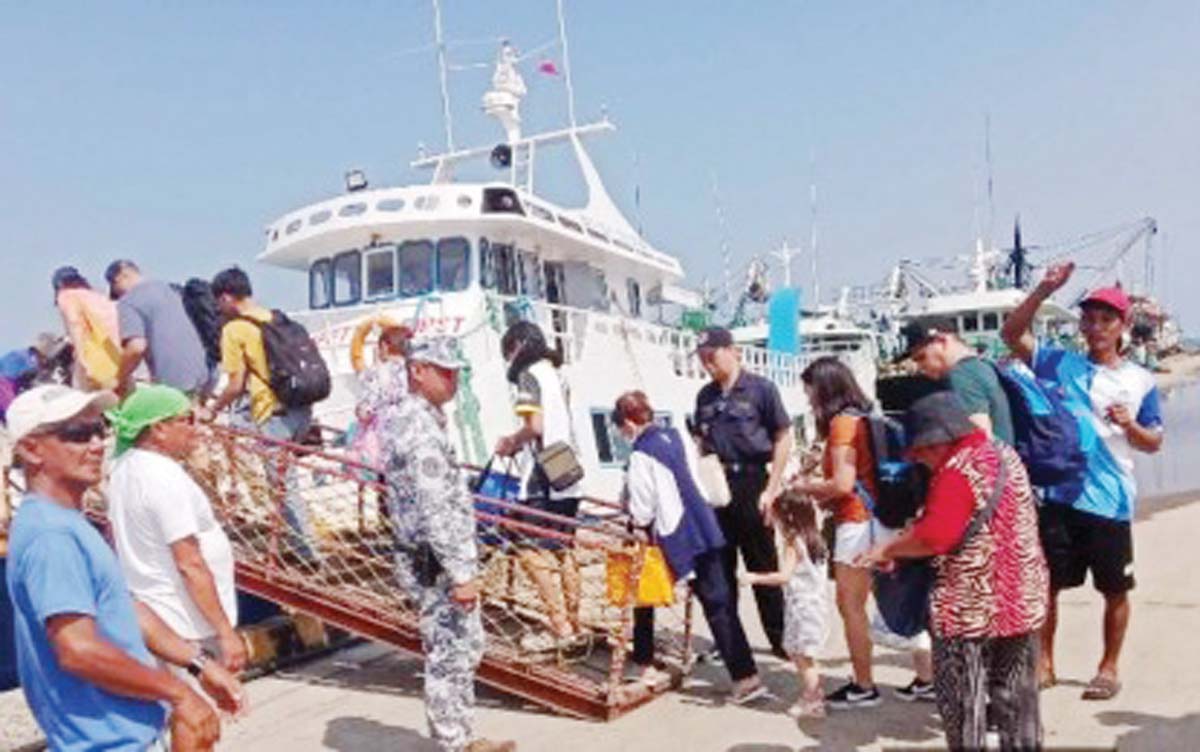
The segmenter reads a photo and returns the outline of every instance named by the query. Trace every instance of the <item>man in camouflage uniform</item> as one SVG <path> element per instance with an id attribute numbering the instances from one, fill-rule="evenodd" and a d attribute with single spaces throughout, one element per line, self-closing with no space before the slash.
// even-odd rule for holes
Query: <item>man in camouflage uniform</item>
<path id="1" fill-rule="evenodd" d="M 407 398 L 385 408 L 381 415 L 383 454 L 391 495 L 391 515 L 397 547 L 396 570 L 401 585 L 418 606 L 425 659 L 425 702 L 430 734 L 443 750 L 454 752 L 510 752 L 516 744 L 472 738 L 471 724 L 474 706 L 474 673 L 482 656 L 484 636 L 479 611 L 480 587 L 473 502 L 448 434 L 443 406 L 454 398 L 459 370 L 465 366 L 453 339 L 436 337 L 410 342 L 407 365 L 410 392 Z"/>

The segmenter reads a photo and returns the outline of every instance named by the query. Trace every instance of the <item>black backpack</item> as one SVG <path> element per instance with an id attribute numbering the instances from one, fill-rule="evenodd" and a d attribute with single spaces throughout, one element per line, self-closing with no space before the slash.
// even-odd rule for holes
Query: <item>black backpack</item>
<path id="1" fill-rule="evenodd" d="M 208 281 L 198 278 L 191 278 L 182 286 L 172 285 L 180 294 L 185 311 L 198 334 L 204 350 L 208 366 L 211 368 L 220 362 L 220 338 L 223 319 Z"/>
<path id="2" fill-rule="evenodd" d="M 257 326 L 261 331 L 269 372 L 269 378 L 264 378 L 279 402 L 288 407 L 300 407 L 312 404 L 328 397 L 331 391 L 331 378 L 325 362 L 304 326 L 292 320 L 279 310 L 273 310 L 271 322 L 264 322 L 246 316 L 238 317 Z"/>

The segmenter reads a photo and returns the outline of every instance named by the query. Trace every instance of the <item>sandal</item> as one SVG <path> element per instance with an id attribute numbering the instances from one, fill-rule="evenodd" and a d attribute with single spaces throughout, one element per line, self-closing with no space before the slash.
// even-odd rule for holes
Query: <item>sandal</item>
<path id="1" fill-rule="evenodd" d="M 741 706 L 746 705 L 770 698 L 771 694 L 765 684 L 760 681 L 755 681 L 751 684 L 747 684 L 737 687 L 732 694 L 730 699 L 733 704 Z"/>
<path id="2" fill-rule="evenodd" d="M 1120 691 L 1122 686 L 1120 681 L 1116 677 L 1105 674 L 1097 674 L 1089 683 L 1081 695 L 1083 700 L 1101 701 L 1110 700 L 1116 697 Z"/>
<path id="3" fill-rule="evenodd" d="M 1057 684 L 1057 678 L 1053 672 L 1049 672 L 1041 675 L 1039 679 L 1038 687 L 1039 691 L 1049 689 L 1055 687 Z"/>

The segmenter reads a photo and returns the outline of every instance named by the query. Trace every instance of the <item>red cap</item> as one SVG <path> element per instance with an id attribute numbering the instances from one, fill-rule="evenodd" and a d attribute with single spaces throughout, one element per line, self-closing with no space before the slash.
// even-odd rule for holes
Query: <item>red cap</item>
<path id="1" fill-rule="evenodd" d="M 1079 304 L 1083 306 L 1094 303 L 1106 305 L 1116 310 L 1123 319 L 1127 317 L 1132 304 L 1126 293 L 1118 286 L 1093 289 Z"/>

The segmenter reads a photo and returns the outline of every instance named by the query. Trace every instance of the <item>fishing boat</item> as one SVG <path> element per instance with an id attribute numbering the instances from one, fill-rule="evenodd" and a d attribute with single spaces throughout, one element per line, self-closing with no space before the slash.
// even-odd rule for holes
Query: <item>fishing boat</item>
<path id="1" fill-rule="evenodd" d="M 707 378 L 695 354 L 696 329 L 681 326 L 702 308 L 702 297 L 687 287 L 680 259 L 651 243 L 630 223 L 610 195 L 584 144 L 587 139 L 616 130 L 607 116 L 583 125 L 577 120 L 565 24 L 560 13 L 558 48 L 569 122 L 560 129 L 528 135 L 522 130 L 522 103 L 528 92 L 521 69 L 526 60 L 509 41 L 499 45 L 489 89 L 481 98 L 482 111 L 501 126 L 495 143 L 458 149 L 453 138 L 440 14 L 435 14 L 446 131 L 446 150 L 419 156 L 410 166 L 433 173 L 427 182 L 375 188 L 360 170 L 346 173 L 346 192 L 295 209 L 269 223 L 259 262 L 307 274 L 308 308 L 293 315 L 313 334 L 334 375 L 333 394 L 315 413 L 322 423 L 343 427 L 351 423 L 357 391 L 356 344 L 370 347 L 372 323 L 382 318 L 407 325 L 417 333 L 454 335 L 471 364 L 452 407 L 452 424 L 464 460 L 484 464 L 498 438 L 516 427 L 499 341 L 507 325 L 520 318 L 537 322 L 561 356 L 588 494 L 611 498 L 617 493 L 628 449 L 608 418 L 614 399 L 626 389 L 644 389 L 665 423 L 682 426 Z M 778 352 L 749 342 L 741 348 L 744 366 L 775 381 L 790 414 L 802 425 L 809 414 L 799 377 L 805 364 L 826 351 Z M 536 169 L 545 151 L 563 148 L 586 187 L 586 202 L 570 207 L 549 198 Z M 491 180 L 457 181 L 456 174 L 481 164 L 492 171 Z M 873 374 L 862 371 L 863 383 L 872 384 Z"/>

